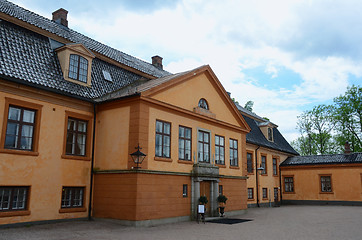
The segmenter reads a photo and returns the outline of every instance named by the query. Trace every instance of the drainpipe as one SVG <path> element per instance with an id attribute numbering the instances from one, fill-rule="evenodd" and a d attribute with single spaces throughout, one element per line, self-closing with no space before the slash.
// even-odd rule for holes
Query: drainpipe
<path id="1" fill-rule="evenodd" d="M 96 103 L 93 103 L 93 115 L 94 113 L 93 122 L 93 129 L 92 148 L 91 165 L 90 174 L 91 172 L 90 179 L 90 190 L 89 197 L 88 216 L 88 220 L 92 220 L 91 212 L 92 210 L 92 202 L 93 184 L 93 178 L 94 172 L 93 174 L 94 161 L 95 143 L 95 138 L 96 132 L 95 134 L 96 124 Z"/>
<path id="2" fill-rule="evenodd" d="M 258 178 L 258 157 L 257 153 L 259 148 L 261 147 L 259 146 L 258 146 L 255 151 L 255 167 L 256 183 L 256 193 L 257 203 L 257 207 L 260 207 L 259 202 L 259 193 Z"/>
<path id="3" fill-rule="evenodd" d="M 279 179 L 280 193 L 280 206 L 282 203 L 282 184 L 281 171 L 280 164 L 279 166 Z"/>

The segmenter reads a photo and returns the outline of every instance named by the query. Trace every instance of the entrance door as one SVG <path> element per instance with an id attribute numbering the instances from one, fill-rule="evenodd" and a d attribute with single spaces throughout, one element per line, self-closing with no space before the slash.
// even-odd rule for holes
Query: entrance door
<path id="1" fill-rule="evenodd" d="M 211 207 L 210 200 L 211 202 L 210 195 L 210 190 L 211 182 L 209 181 L 203 181 L 201 182 L 200 183 L 200 196 L 206 196 L 208 200 L 208 203 L 206 205 L 206 215 L 209 216 L 211 212 Z"/>

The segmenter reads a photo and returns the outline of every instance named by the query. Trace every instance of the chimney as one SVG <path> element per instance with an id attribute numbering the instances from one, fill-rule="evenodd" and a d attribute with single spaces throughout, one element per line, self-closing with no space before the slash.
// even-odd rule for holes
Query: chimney
<path id="1" fill-rule="evenodd" d="M 68 11 L 62 8 L 61 8 L 56 11 L 52 13 L 53 17 L 52 20 L 57 23 L 66 27 L 68 27 L 68 23 L 67 18 Z"/>
<path id="2" fill-rule="evenodd" d="M 159 56 L 155 55 L 157 56 L 153 56 L 152 59 L 152 65 L 153 65 L 159 69 L 163 70 L 161 69 L 163 69 L 162 60 L 163 58 Z"/>
<path id="3" fill-rule="evenodd" d="M 348 141 L 346 141 L 345 145 L 345 149 L 344 153 L 346 154 L 350 154 L 351 152 L 350 145 Z"/>

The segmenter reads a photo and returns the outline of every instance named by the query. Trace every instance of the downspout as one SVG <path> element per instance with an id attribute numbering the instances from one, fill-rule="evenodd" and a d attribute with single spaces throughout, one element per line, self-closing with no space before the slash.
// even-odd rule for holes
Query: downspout
<path id="1" fill-rule="evenodd" d="M 94 171 L 93 173 L 94 161 L 95 143 L 95 138 L 96 132 L 95 134 L 96 124 L 96 103 L 93 103 L 93 116 L 94 114 L 93 121 L 93 131 L 92 146 L 91 165 L 90 174 L 91 172 L 90 179 L 90 190 L 89 197 L 88 216 L 88 220 L 92 220 L 92 214 L 91 216 L 92 206 L 92 202 L 93 184 L 93 179 Z"/>
<path id="2" fill-rule="evenodd" d="M 282 184 L 281 171 L 280 164 L 279 166 L 279 178 L 280 192 L 280 206 L 282 203 Z"/>
<path id="3" fill-rule="evenodd" d="M 257 153 L 259 148 L 261 147 L 259 146 L 258 146 L 255 151 L 255 167 L 256 183 L 256 193 L 257 203 L 257 207 L 260 207 L 259 202 L 259 194 L 258 179 L 258 157 Z"/>

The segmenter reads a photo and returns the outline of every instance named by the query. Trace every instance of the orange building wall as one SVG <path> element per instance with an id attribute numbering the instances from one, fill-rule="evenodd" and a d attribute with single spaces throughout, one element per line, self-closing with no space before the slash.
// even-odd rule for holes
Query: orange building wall
<path id="1" fill-rule="evenodd" d="M 162 175 L 158 174 L 136 173 L 117 173 L 113 174 L 95 174 L 94 217 L 111 218 L 134 221 L 156 219 L 185 216 L 189 216 L 191 211 L 191 178 L 188 176 Z M 188 197 L 183 197 L 182 192 L 184 183 L 188 185 Z"/>
<path id="2" fill-rule="evenodd" d="M 262 147 L 258 149 L 257 154 L 258 167 L 260 167 L 261 159 L 262 155 L 266 156 L 267 174 L 261 176 L 259 171 L 258 174 L 259 198 L 259 203 L 269 203 L 269 200 L 274 203 L 274 188 L 280 187 L 279 180 L 279 164 L 283 161 L 288 157 L 285 153 L 276 151 Z M 247 200 L 248 204 L 257 204 L 257 198 L 256 181 L 256 177 L 255 162 L 256 158 L 255 153 L 257 146 L 250 144 L 246 144 L 246 151 L 253 154 L 253 173 L 248 173 L 247 188 L 253 188 L 254 192 L 254 199 L 250 200 Z M 276 176 L 273 175 L 273 164 L 272 159 L 277 158 L 277 167 L 278 165 L 277 171 L 278 175 Z M 262 188 L 268 188 L 268 199 L 263 199 Z M 280 189 L 278 190 L 279 196 L 280 201 Z"/>
<path id="3" fill-rule="evenodd" d="M 247 192 L 245 191 L 246 187 L 246 180 L 241 179 L 237 179 L 221 178 L 219 184 L 223 186 L 223 193 L 228 199 L 225 206 L 225 211 L 231 211 L 242 210 L 247 208 Z"/>
<path id="4" fill-rule="evenodd" d="M 191 80 L 183 82 L 153 96 L 153 98 L 190 111 L 193 111 L 194 108 L 198 106 L 198 102 L 201 98 L 205 98 L 208 103 L 210 111 L 216 115 L 216 118 L 222 121 L 230 123 L 237 126 L 239 124 L 236 120 L 235 117 L 229 109 L 229 106 L 221 96 L 221 92 L 216 87 L 209 79 L 208 75 L 204 73 L 197 75 Z"/>
<path id="5" fill-rule="evenodd" d="M 65 131 L 65 111 L 70 111 L 90 116 L 92 115 L 92 109 L 91 105 L 50 94 L 39 91 L 34 92 L 31 88 L 23 87 L 13 88 L 12 84 L 2 86 L 2 90 L 0 93 L 0 132 L 6 131 L 3 128 L 4 117 L 5 97 L 42 105 L 39 137 L 38 156 L 21 155 L 10 153 L 0 153 L 0 186 L 30 186 L 29 208 L 30 215 L 21 216 L 5 217 L 0 212 L 0 224 L 8 224 L 18 222 L 25 222 L 69 218 L 79 218 L 88 216 L 86 210 L 88 206 L 90 167 L 90 161 L 66 159 L 62 158 L 63 148 L 63 142 Z M 78 186 L 85 187 L 85 192 L 84 211 L 71 213 L 58 213 L 61 206 L 62 186 Z"/>
<path id="6" fill-rule="evenodd" d="M 361 180 L 362 164 L 352 166 L 352 164 L 343 166 L 339 165 L 318 166 L 312 167 L 301 166 L 292 168 L 288 167 L 282 167 L 282 176 L 294 176 L 294 193 L 284 193 L 284 185 L 283 188 L 283 200 L 309 200 L 332 201 L 362 201 L 362 184 Z M 332 193 L 321 193 L 320 188 L 320 174 L 331 174 L 332 188 Z"/>

